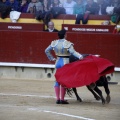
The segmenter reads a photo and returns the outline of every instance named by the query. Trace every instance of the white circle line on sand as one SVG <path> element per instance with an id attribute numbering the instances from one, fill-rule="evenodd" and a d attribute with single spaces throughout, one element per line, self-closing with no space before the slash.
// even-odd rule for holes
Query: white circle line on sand
<path id="1" fill-rule="evenodd" d="M 48 96 L 38 95 L 26 94 L 18 94 L 6 93 L 0 93 L 0 96 L 17 96 L 28 97 L 32 97 L 45 98 L 57 98 L 54 96 Z M 67 96 L 67 99 L 74 99 L 72 98 L 68 98 Z"/>
<path id="2" fill-rule="evenodd" d="M 26 108 L 26 111 L 30 111 L 41 112 L 53 114 L 57 114 L 58 115 L 70 117 L 79 119 L 84 120 L 96 120 L 94 119 L 93 119 L 85 117 L 73 115 L 69 114 L 56 112 L 47 110 L 44 110 L 37 107 L 38 108 L 34 107 L 22 106 L 11 105 L 7 104 L 8 105 L 4 104 L 6 105 L 0 105 L 0 107 L 4 108 L 2 107 L 11 108 L 19 108 L 20 110 L 20 106 L 22 109 L 23 107 L 25 111 Z"/>
<path id="3" fill-rule="evenodd" d="M 55 114 L 65 116 L 74 118 L 86 120 L 96 120 L 94 119 L 88 118 L 80 116 L 73 115 L 64 113 L 60 113 L 52 111 L 42 110 L 38 108 L 30 108 L 27 110 L 34 111 L 42 112 Z"/>

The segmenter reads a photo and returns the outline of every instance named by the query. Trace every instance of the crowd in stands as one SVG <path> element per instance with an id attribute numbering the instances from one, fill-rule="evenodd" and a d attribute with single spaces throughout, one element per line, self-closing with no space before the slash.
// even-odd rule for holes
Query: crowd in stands
<path id="1" fill-rule="evenodd" d="M 24 13 L 34 13 L 38 11 L 46 12 L 51 10 L 51 8 L 56 7 L 63 7 L 65 9 L 65 13 L 68 14 L 84 14 L 85 12 L 89 12 L 91 14 L 100 15 L 104 15 L 108 14 L 106 12 L 106 7 L 109 6 L 120 7 L 120 0 L 1 0 L 1 2 L 8 6 L 11 6 L 12 10 L 18 11 Z"/>
<path id="2" fill-rule="evenodd" d="M 38 20 L 43 20 L 46 26 L 50 20 L 51 19 L 49 15 L 48 16 L 45 14 L 52 13 L 53 17 L 54 18 L 55 18 L 60 14 L 65 14 L 76 15 L 76 20 L 75 24 L 79 24 L 81 23 L 80 21 L 82 20 L 82 24 L 87 24 L 88 18 L 88 17 L 90 14 L 95 15 L 106 15 L 108 14 L 106 10 L 107 8 L 111 6 L 114 7 L 113 13 L 118 14 L 112 17 L 113 21 L 115 21 L 114 23 L 118 24 L 120 20 L 120 0 L 0 0 L 0 12 L 4 10 L 1 9 L 3 4 L 10 7 L 12 11 L 17 11 L 23 13 L 30 13 L 35 14 L 35 18 Z M 3 17 L 4 19 L 4 16 Z"/>

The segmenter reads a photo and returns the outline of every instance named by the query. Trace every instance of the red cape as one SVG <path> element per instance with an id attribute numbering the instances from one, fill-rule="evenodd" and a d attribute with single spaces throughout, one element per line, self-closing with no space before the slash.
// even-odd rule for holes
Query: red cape
<path id="1" fill-rule="evenodd" d="M 98 79 L 99 81 L 100 76 L 101 76 L 114 72 L 114 64 L 108 60 L 103 58 L 93 56 L 89 56 L 83 59 L 84 60 L 79 60 L 75 62 L 64 65 L 62 68 L 57 69 L 56 74 L 55 72 L 55 77 L 57 81 L 58 82 L 65 87 L 69 88 L 78 87 L 91 84 L 92 83 L 97 81 Z"/>

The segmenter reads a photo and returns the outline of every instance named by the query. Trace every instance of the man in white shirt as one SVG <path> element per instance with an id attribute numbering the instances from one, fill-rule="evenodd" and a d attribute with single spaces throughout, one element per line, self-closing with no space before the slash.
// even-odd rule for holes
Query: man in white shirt
<path id="1" fill-rule="evenodd" d="M 63 7 L 65 8 L 66 12 L 66 14 L 73 14 L 73 8 L 76 3 L 75 1 L 71 0 L 66 0 L 66 2 L 64 2 Z"/>

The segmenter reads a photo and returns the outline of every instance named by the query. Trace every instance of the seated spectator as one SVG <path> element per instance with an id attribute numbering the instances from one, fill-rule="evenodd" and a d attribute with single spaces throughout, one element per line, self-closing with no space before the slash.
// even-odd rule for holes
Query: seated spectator
<path id="1" fill-rule="evenodd" d="M 76 0 L 76 3 L 78 3 L 74 5 L 73 10 L 73 14 L 84 14 L 85 12 L 85 5 L 83 4 L 83 0 Z"/>
<path id="2" fill-rule="evenodd" d="M 44 31 L 51 32 L 58 32 L 58 30 L 54 28 L 54 23 L 50 21 L 48 24 L 48 28 Z"/>
<path id="3" fill-rule="evenodd" d="M 5 5 L 6 3 L 6 5 L 11 7 L 11 9 L 15 11 L 19 11 L 20 5 L 18 1 L 16 0 L 10 0 L 6 1 Z"/>
<path id="4" fill-rule="evenodd" d="M 59 0 L 62 5 L 63 5 L 64 2 L 66 2 L 66 0 Z M 53 1 L 55 0 L 51 0 L 51 4 Z"/>
<path id="5" fill-rule="evenodd" d="M 3 1 L 0 1 L 0 9 L 1 17 L 2 19 L 6 18 L 9 14 L 11 10 L 11 7 L 6 5 Z"/>
<path id="6" fill-rule="evenodd" d="M 48 26 L 48 22 L 50 21 L 51 17 L 50 9 L 51 1 L 49 0 L 43 0 L 42 2 L 43 10 L 40 10 L 35 13 L 35 16 L 36 20 L 42 21 L 40 20 L 42 20 L 45 25 Z"/>
<path id="7" fill-rule="evenodd" d="M 89 19 L 84 19 L 85 11 L 85 6 L 83 2 L 83 0 L 76 0 L 77 4 L 75 4 L 73 10 L 73 14 L 77 14 L 75 24 L 80 24 L 80 20 L 82 20 L 82 24 L 86 24 L 88 20 Z"/>
<path id="8" fill-rule="evenodd" d="M 39 2 L 43 3 L 44 0 L 39 0 Z"/>
<path id="9" fill-rule="evenodd" d="M 114 7 L 113 12 L 113 14 L 111 16 L 111 21 L 116 24 L 119 24 L 120 20 L 120 0 L 113 0 L 112 4 L 110 4 Z"/>
<path id="10" fill-rule="evenodd" d="M 110 4 L 112 0 L 103 0 L 108 4 Z"/>
<path id="11" fill-rule="evenodd" d="M 6 1 L 8 0 L 2 0 L 0 1 L 4 4 L 6 4 Z"/>
<path id="12" fill-rule="evenodd" d="M 73 8 L 76 3 L 75 1 L 71 0 L 66 0 L 66 2 L 64 2 L 63 7 L 65 8 L 66 12 L 66 14 L 73 14 Z"/>
<path id="13" fill-rule="evenodd" d="M 62 5 L 59 0 L 53 0 L 53 3 L 51 5 L 51 10 L 50 10 L 53 16 L 53 18 L 55 18 L 61 14 L 66 14 L 65 9 Z"/>
<path id="14" fill-rule="evenodd" d="M 87 0 L 83 0 L 82 2 L 85 6 L 87 4 Z M 78 0 L 76 0 L 76 1 L 77 1 Z"/>
<path id="15" fill-rule="evenodd" d="M 98 14 L 98 4 L 92 0 L 87 0 L 86 8 L 85 12 L 89 13 L 90 14 L 94 14 L 92 15 Z"/>
<path id="16" fill-rule="evenodd" d="M 65 1 L 66 3 L 66 0 L 60 0 L 60 4 L 61 2 L 62 6 Z"/>
<path id="17" fill-rule="evenodd" d="M 28 4 L 27 0 L 23 0 L 21 1 L 20 10 L 19 11 L 23 13 L 27 13 L 28 5 Z"/>
<path id="18" fill-rule="evenodd" d="M 43 8 L 42 3 L 37 0 L 31 0 L 31 1 L 28 6 L 27 12 L 30 13 L 36 13 L 40 11 L 43 11 Z"/>
<path id="19" fill-rule="evenodd" d="M 110 5 L 108 6 L 119 7 L 120 5 L 120 0 L 111 0 Z"/>
<path id="20" fill-rule="evenodd" d="M 50 0 L 43 0 L 43 11 L 46 12 L 50 10 L 50 6 L 51 4 Z"/>
<path id="21" fill-rule="evenodd" d="M 107 15 L 106 10 L 107 6 L 109 6 L 109 4 L 103 0 L 97 0 L 98 8 L 98 13 L 96 14 L 101 15 Z"/>
<path id="22" fill-rule="evenodd" d="M 62 7 L 62 5 L 59 0 L 53 0 L 52 5 L 51 3 L 51 7 Z"/>

